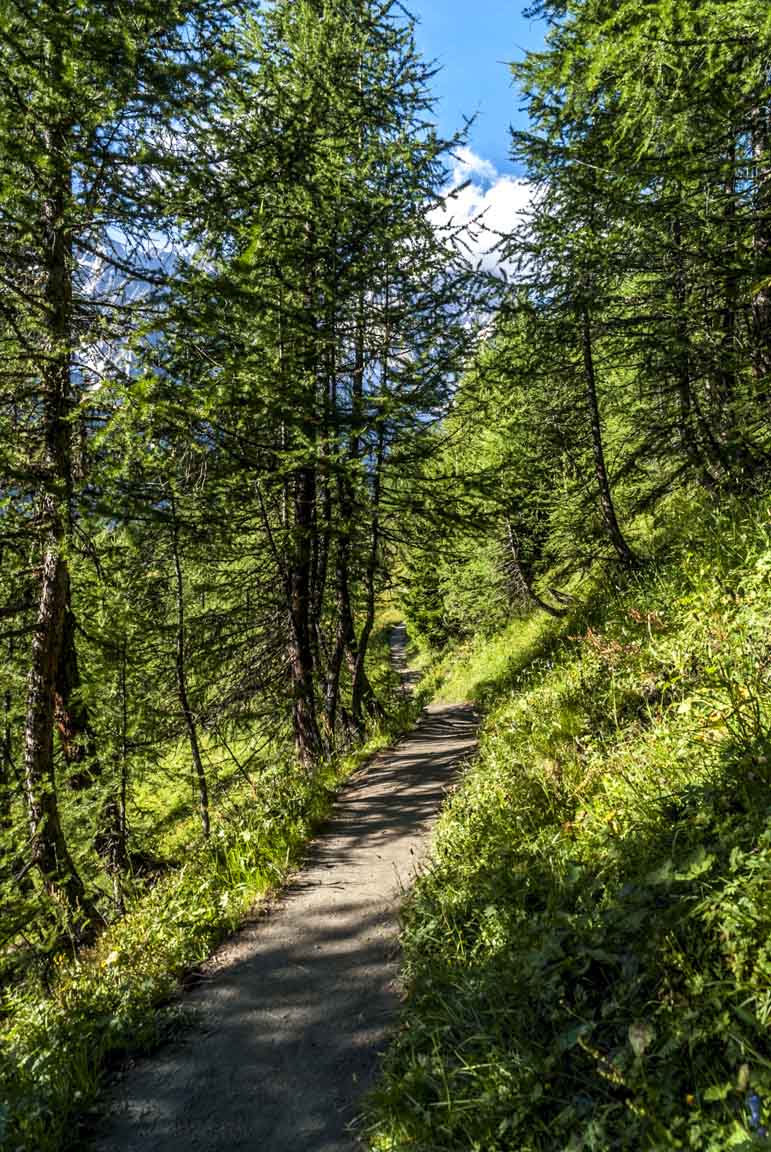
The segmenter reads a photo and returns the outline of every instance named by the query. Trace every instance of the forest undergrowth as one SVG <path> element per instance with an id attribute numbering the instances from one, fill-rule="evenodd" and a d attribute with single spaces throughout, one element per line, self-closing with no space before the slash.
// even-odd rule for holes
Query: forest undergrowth
<path id="1" fill-rule="evenodd" d="M 145 880 L 138 878 L 126 914 L 106 927 L 91 948 L 67 948 L 57 936 L 48 947 L 37 945 L 3 987 L 0 1035 L 0 1148 L 40 1152 L 82 1147 L 105 1075 L 130 1053 L 149 1050 L 186 1025 L 188 1015 L 182 994 L 213 950 L 270 892 L 281 885 L 297 864 L 304 846 L 325 817 L 338 787 L 371 755 L 411 724 L 420 700 L 404 701 L 389 661 L 388 628 L 384 622 L 373 638 L 370 675 L 388 709 L 387 718 L 371 726 L 365 743 L 325 762 L 311 777 L 296 763 L 289 745 L 247 777 L 234 776 L 214 810 L 210 839 L 200 838 L 194 802 L 181 805 L 176 820 L 158 825 L 153 843 L 158 872 Z M 157 795 L 155 805 L 159 817 L 168 812 L 168 795 Z M 152 823 L 153 805 L 149 790 L 145 798 L 145 820 Z"/>
<path id="2" fill-rule="evenodd" d="M 370 1110 L 372 1148 L 477 1152 L 608 1152 L 612 1149 L 744 1149 L 768 1147 L 771 1124 L 771 639 L 771 520 L 769 499 L 692 503 L 679 496 L 665 521 L 678 532 L 643 570 L 612 581 L 606 572 L 560 621 L 538 612 L 493 636 L 468 639 L 434 665 L 442 698 L 476 700 L 486 711 L 479 756 L 446 806 L 436 837 L 434 859 L 407 904 L 403 936 L 408 994 L 404 1016 Z"/>

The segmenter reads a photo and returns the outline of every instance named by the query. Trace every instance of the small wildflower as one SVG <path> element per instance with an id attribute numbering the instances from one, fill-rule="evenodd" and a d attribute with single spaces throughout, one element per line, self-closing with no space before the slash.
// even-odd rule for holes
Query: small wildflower
<path id="1" fill-rule="evenodd" d="M 752 1092 L 747 1096 L 746 1101 L 749 1112 L 749 1125 L 751 1130 L 755 1131 L 762 1136 L 766 1136 L 766 1129 L 761 1126 L 761 1099 L 757 1093 Z"/>

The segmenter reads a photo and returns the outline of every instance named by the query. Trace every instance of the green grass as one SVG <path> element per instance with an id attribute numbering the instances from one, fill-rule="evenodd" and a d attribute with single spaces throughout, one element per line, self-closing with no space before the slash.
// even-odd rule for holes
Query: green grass
<path id="1" fill-rule="evenodd" d="M 771 531 L 767 500 L 748 508 L 689 507 L 689 542 L 670 542 L 669 555 L 618 589 L 595 594 L 563 622 L 536 616 L 487 641 L 470 642 L 441 668 L 443 696 L 474 699 L 487 710 L 479 756 L 442 814 L 431 867 L 413 892 L 405 916 L 407 1007 L 369 1111 L 371 1146 L 381 1152 L 400 1149 L 469 1152 L 646 1149 L 768 1148 L 762 1129 L 771 1125 Z"/>
<path id="2" fill-rule="evenodd" d="M 124 1052 L 152 1048 L 169 1030 L 184 1024 L 184 1004 L 180 1001 L 181 981 L 208 957 L 217 943 L 240 923 L 253 904 L 285 879 L 304 845 L 325 816 L 338 785 L 371 755 L 411 723 L 420 702 L 403 701 L 395 692 L 398 682 L 388 664 L 387 627 L 381 626 L 374 636 L 370 672 L 381 699 L 389 701 L 388 720 L 371 730 L 367 743 L 328 763 L 312 778 L 301 772 L 286 753 L 262 764 L 251 780 L 228 788 L 213 806 L 212 835 L 208 843 L 201 842 L 190 806 L 179 796 L 179 814 L 153 843 L 184 860 L 143 893 L 138 889 L 125 916 L 106 928 L 93 948 L 75 953 L 56 947 L 37 949 L 37 963 L 21 978 L 5 986 L 2 1003 L 3 1023 L 0 1033 L 0 1148 L 15 1152 L 49 1152 L 80 1147 L 106 1071 Z M 148 810 L 149 827 L 153 827 L 152 796 L 139 797 Z M 172 774 L 163 804 L 179 789 Z"/>

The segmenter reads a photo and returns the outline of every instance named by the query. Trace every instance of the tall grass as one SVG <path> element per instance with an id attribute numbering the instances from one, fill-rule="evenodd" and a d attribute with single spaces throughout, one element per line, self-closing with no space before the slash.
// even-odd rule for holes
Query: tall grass
<path id="1" fill-rule="evenodd" d="M 300 771 L 288 753 L 260 771 L 248 785 L 232 789 L 214 816 L 210 842 L 193 841 L 190 823 L 171 828 L 171 843 L 185 861 L 135 898 L 126 915 L 109 926 L 91 949 L 69 952 L 58 947 L 40 953 L 36 968 L 3 989 L 0 1041 L 0 1148 L 15 1152 L 52 1152 L 83 1147 L 89 1118 L 108 1067 L 125 1052 L 150 1048 L 184 1020 L 184 1006 L 180 999 L 181 981 L 208 957 L 219 940 L 236 927 L 259 898 L 279 884 L 296 863 L 303 846 L 324 817 L 338 785 L 359 765 L 412 721 L 417 704 L 403 700 L 388 660 L 387 630 L 384 626 L 374 635 L 371 674 L 382 698 L 389 702 L 389 718 L 371 730 L 367 744 L 323 765 L 313 777 Z"/>
<path id="2" fill-rule="evenodd" d="M 767 500 L 748 508 L 691 508 L 689 542 L 670 540 L 669 555 L 624 586 L 594 597 L 561 624 L 538 617 L 466 649 L 446 673 L 443 692 L 475 699 L 487 708 L 480 754 L 441 817 L 432 864 L 407 905 L 404 933 L 408 995 L 404 1018 L 368 1114 L 373 1149 L 539 1152 L 566 1150 L 762 1148 L 771 1119 L 771 532 Z"/>

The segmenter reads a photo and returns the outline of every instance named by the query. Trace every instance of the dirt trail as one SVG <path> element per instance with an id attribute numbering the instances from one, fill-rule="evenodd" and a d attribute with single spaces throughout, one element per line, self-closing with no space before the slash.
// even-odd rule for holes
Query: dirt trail
<path id="1" fill-rule="evenodd" d="M 444 794 L 460 763 L 475 749 L 476 725 L 471 708 L 464 706 L 430 706 L 415 729 L 394 748 L 378 755 L 345 786 L 322 833 L 310 846 L 301 870 L 267 913 L 225 943 L 207 966 L 205 979 L 189 997 L 201 1019 L 183 1040 L 138 1063 L 111 1095 L 110 1110 L 95 1145 L 98 1152 L 353 1152 L 360 1146 L 350 1128 L 362 1094 L 370 1086 L 398 1006 L 398 913 L 402 890 L 410 884 Z M 393 631 L 394 659 L 407 688 L 411 677 L 404 658 L 405 632 Z"/>

